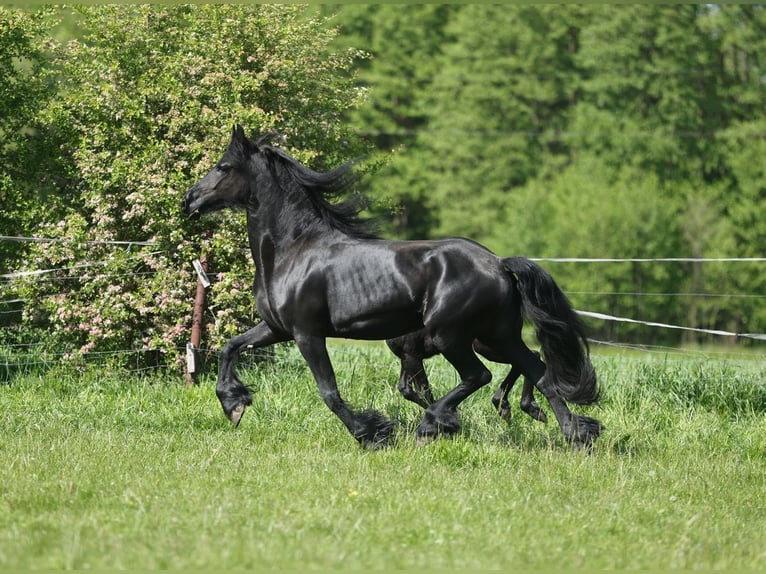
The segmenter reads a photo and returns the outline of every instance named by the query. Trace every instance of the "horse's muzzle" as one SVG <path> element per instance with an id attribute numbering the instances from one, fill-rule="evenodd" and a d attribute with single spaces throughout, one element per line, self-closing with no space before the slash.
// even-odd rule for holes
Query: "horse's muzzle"
<path id="1" fill-rule="evenodd" d="M 181 213 L 190 219 L 197 219 L 201 216 L 198 210 L 191 211 L 191 201 L 190 199 L 191 191 L 188 191 L 183 197 L 181 201 Z"/>

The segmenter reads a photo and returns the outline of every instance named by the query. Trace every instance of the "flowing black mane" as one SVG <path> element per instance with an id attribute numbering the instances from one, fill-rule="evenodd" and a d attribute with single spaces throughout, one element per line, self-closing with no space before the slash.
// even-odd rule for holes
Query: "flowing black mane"
<path id="1" fill-rule="evenodd" d="M 359 215 L 364 207 L 363 196 L 356 195 L 337 202 L 331 202 L 327 200 L 338 197 L 346 192 L 361 177 L 353 169 L 353 162 L 348 162 L 328 172 L 317 172 L 305 166 L 281 149 L 267 144 L 278 134 L 268 133 L 258 137 L 254 144 L 270 163 L 283 166 L 295 182 L 300 185 L 323 221 L 331 227 L 352 237 L 367 239 L 377 238 L 372 221 Z"/>

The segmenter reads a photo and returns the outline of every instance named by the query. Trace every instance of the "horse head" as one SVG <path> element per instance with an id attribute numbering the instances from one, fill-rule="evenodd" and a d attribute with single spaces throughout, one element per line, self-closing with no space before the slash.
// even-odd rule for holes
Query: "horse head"
<path id="1" fill-rule="evenodd" d="M 247 206 L 250 194 L 250 183 L 249 164 L 251 157 L 259 151 L 258 145 L 247 138 L 242 125 L 235 125 L 232 131 L 231 140 L 227 149 L 223 156 L 209 172 L 186 192 L 181 203 L 181 209 L 183 214 L 190 218 L 197 218 L 202 214 L 226 208 L 243 208 Z"/>
<path id="2" fill-rule="evenodd" d="M 258 210 L 262 221 L 276 222 L 280 236 L 304 232 L 311 227 L 322 227 L 326 232 L 328 228 L 359 238 L 371 238 L 375 236 L 366 220 L 357 216 L 362 206 L 354 197 L 344 201 L 331 202 L 327 199 L 341 195 L 357 178 L 350 162 L 324 173 L 313 171 L 279 148 L 268 144 L 278 134 L 267 133 L 254 139 L 248 139 L 241 125 L 236 125 L 233 129 L 229 146 L 220 160 L 204 177 L 187 191 L 181 202 L 182 213 L 190 218 L 226 208 L 245 208 L 251 214 Z"/>

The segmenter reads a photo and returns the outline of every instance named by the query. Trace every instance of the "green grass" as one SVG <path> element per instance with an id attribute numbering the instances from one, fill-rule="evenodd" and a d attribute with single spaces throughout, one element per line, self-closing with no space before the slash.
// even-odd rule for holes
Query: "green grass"
<path id="1" fill-rule="evenodd" d="M 605 389 L 602 405 L 576 411 L 600 418 L 608 429 L 589 453 L 568 449 L 556 424 L 535 423 L 519 411 L 514 390 L 514 421 L 508 426 L 491 409 L 492 388 L 483 389 L 462 406 L 463 432 L 455 438 L 417 447 L 414 437 L 420 410 L 399 397 L 395 387 L 399 366 L 381 346 L 334 346 L 332 353 L 343 394 L 357 406 L 378 408 L 399 422 L 392 447 L 379 452 L 362 451 L 321 401 L 308 371 L 294 349 L 281 350 L 277 360 L 242 374 L 258 391 L 238 430 L 229 427 L 216 400 L 212 375 L 195 388 L 184 388 L 181 377 L 134 378 L 97 372 L 19 376 L 0 387 L 0 566 L 7 568 L 224 568 L 257 566 L 306 569 L 343 567 L 554 568 L 766 568 L 766 402 L 765 363 L 759 360 L 683 359 L 597 355 L 593 358 Z M 455 374 L 437 358 L 428 367 L 438 395 L 455 384 Z M 494 366 L 495 380 L 501 380 L 505 367 Z"/>

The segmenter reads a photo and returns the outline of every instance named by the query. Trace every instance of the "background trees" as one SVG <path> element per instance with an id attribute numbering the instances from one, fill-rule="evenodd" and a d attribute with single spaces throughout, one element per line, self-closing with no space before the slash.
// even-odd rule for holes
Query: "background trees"
<path id="1" fill-rule="evenodd" d="M 363 156 L 373 174 L 361 181 L 386 235 L 408 238 L 465 234 L 501 253 L 540 257 L 759 257 L 766 237 L 763 203 L 766 192 L 766 11 L 762 5 L 599 5 L 431 5 L 94 7 L 77 11 L 68 21 L 73 31 L 68 41 L 55 42 L 60 12 L 0 10 L 0 186 L 2 235 L 29 234 L 58 240 L 30 246 L 1 242 L 3 272 L 56 269 L 42 280 L 34 275 L 13 282 L 14 296 L 25 299 L 26 320 L 76 350 L 161 349 L 171 354 L 185 341 L 194 277 L 188 261 L 205 249 L 214 254 L 216 276 L 208 319 L 209 340 L 214 346 L 256 318 L 249 289 L 251 275 L 241 218 L 235 214 L 195 223 L 180 221 L 176 204 L 183 190 L 216 159 L 235 120 L 253 129 L 276 129 L 287 136 L 281 144 L 318 169 Z M 579 308 L 687 325 L 763 332 L 763 264 L 684 263 L 564 264 L 546 263 Z M 676 341 L 677 334 L 598 324 L 595 335 Z M 150 240 L 146 246 L 107 242 Z"/>
<path id="2" fill-rule="evenodd" d="M 427 236 L 468 235 L 503 253 L 520 253 L 540 257 L 761 257 L 765 173 L 764 86 L 764 6 L 755 5 L 657 5 L 505 6 L 464 5 L 450 12 L 433 49 L 418 52 L 417 63 L 433 74 L 421 80 L 408 109 L 422 111 L 418 126 L 398 141 L 407 148 L 399 150 L 375 185 L 386 185 L 388 203 L 401 193 L 405 205 L 415 190 L 422 209 L 408 212 L 407 227 Z M 766 316 L 756 296 L 763 292 L 761 264 L 629 264 L 602 266 L 549 263 L 550 268 L 580 308 L 701 327 L 719 326 L 741 331 L 761 331 Z M 379 54 L 359 76 L 369 84 L 369 106 L 378 109 L 379 85 L 388 85 L 374 71 L 386 54 Z M 644 341 L 650 334 L 635 327 L 619 329 Z M 406 70 L 406 48 L 397 45 L 398 67 Z M 416 19 L 408 7 L 398 7 L 401 20 Z M 654 332 L 650 335 L 674 339 L 675 334 Z M 698 293 L 700 297 L 677 297 L 676 293 Z M 599 325 L 603 332 L 615 326 Z"/>
<path id="3" fill-rule="evenodd" d="M 37 109 L 45 102 L 50 93 L 41 75 L 45 62 L 40 44 L 48 27 L 49 12 L 24 13 L 0 7 L 0 142 L 0 234 L 13 235 L 23 235 L 29 233 L 41 211 L 41 204 L 51 190 L 50 182 L 44 177 L 34 179 L 29 176 L 28 165 L 39 163 L 38 149 L 30 127 Z M 22 251 L 20 242 L 0 242 L 0 273 L 9 273 L 14 267 L 13 263 Z"/>

